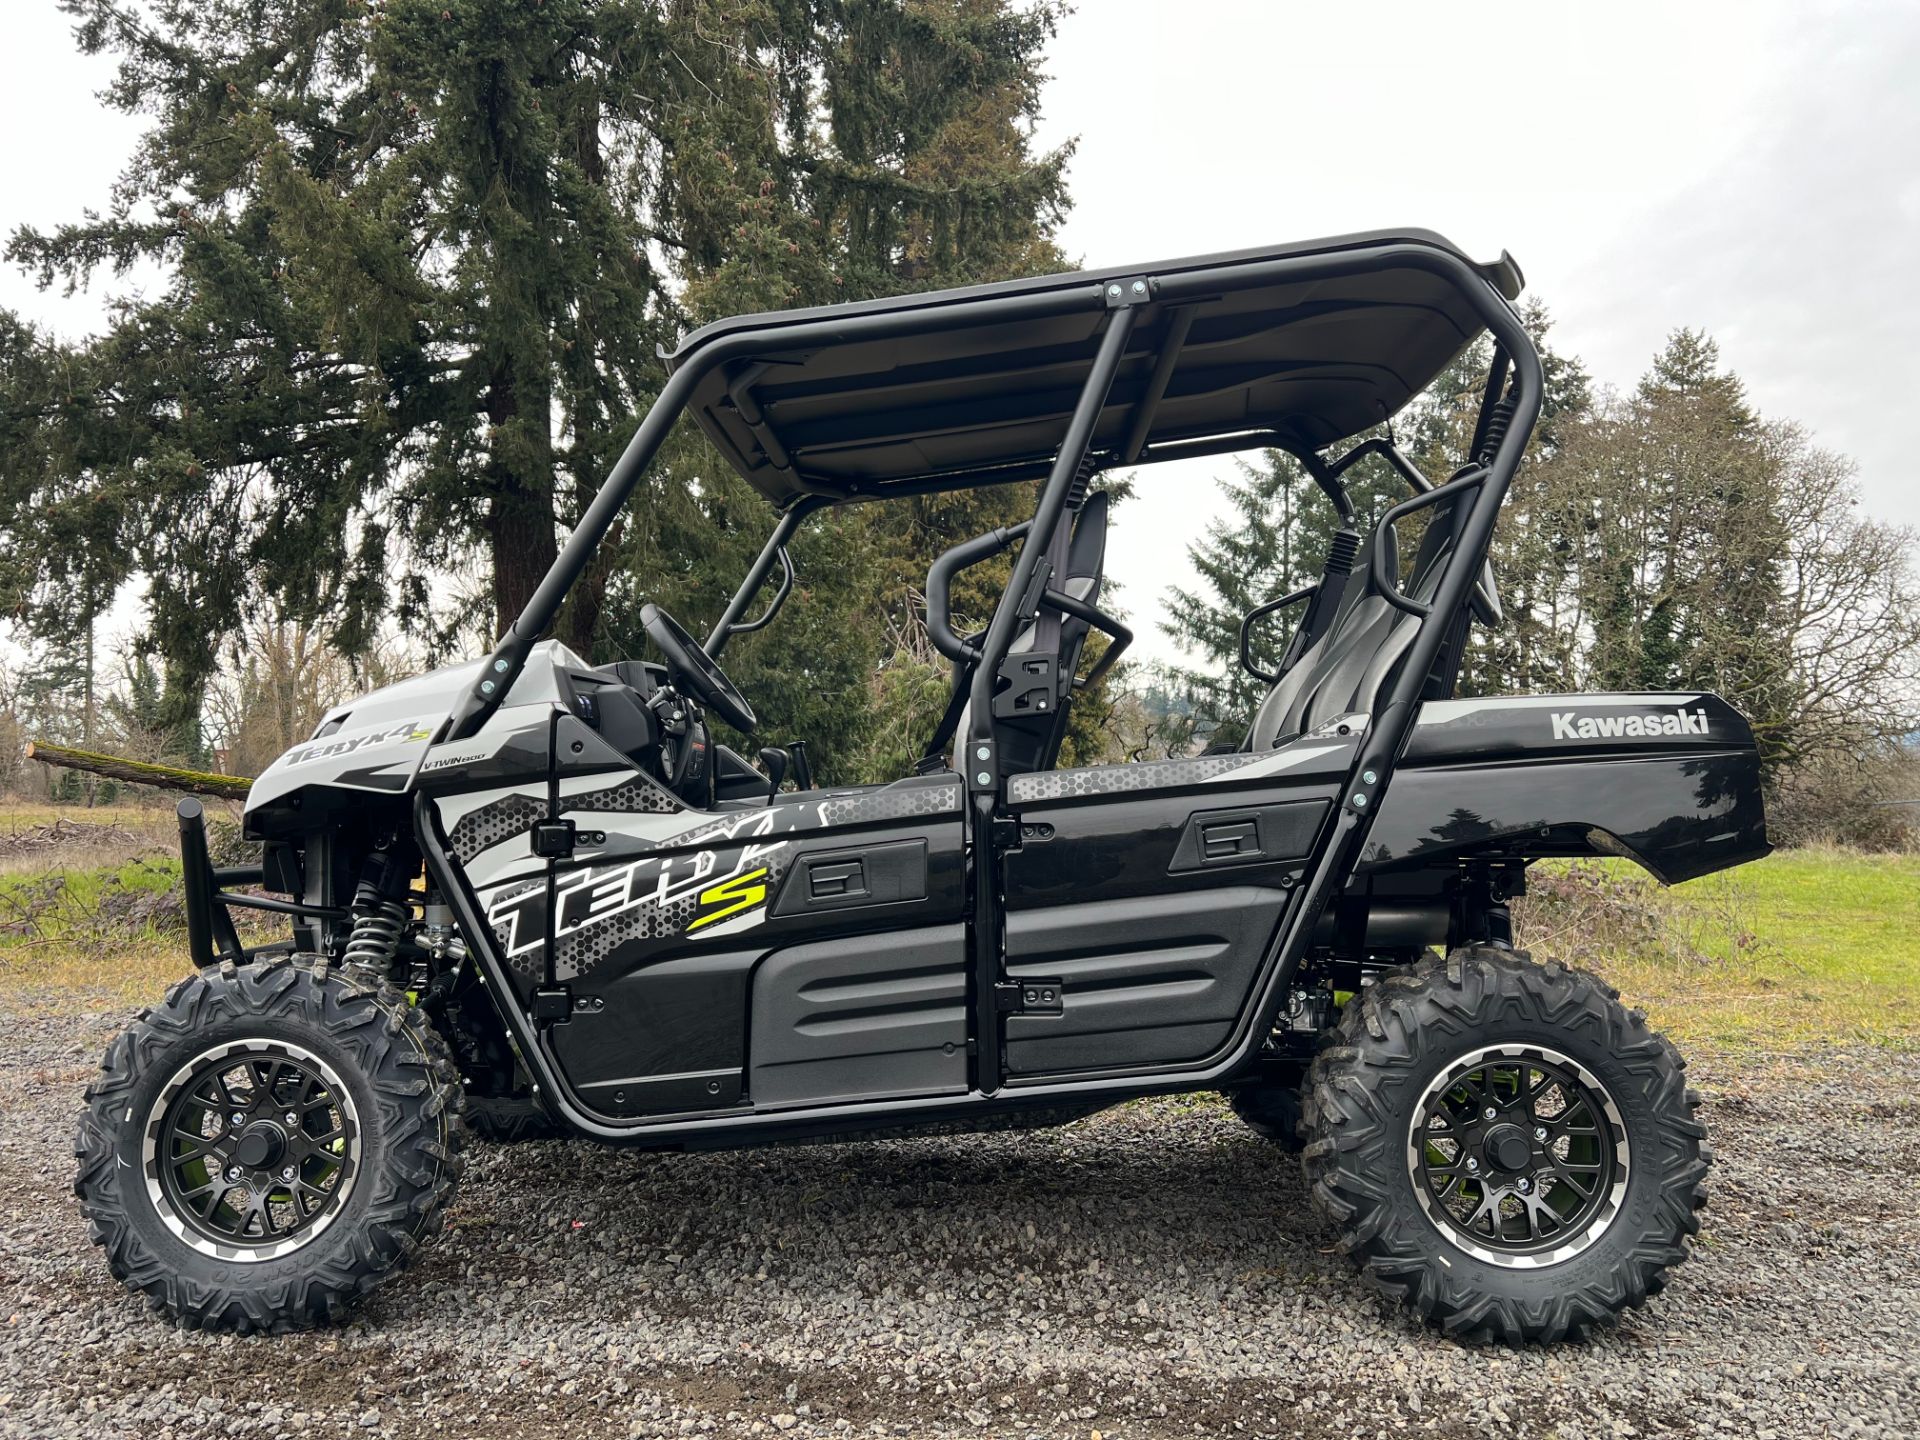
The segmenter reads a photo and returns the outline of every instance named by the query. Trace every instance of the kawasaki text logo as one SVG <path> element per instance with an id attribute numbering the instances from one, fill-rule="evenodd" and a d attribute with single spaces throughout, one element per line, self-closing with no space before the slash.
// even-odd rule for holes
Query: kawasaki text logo
<path id="1" fill-rule="evenodd" d="M 1682 709 L 1664 715 L 1578 716 L 1571 711 L 1553 713 L 1551 717 L 1553 738 L 1557 740 L 1590 740 L 1604 738 L 1648 738 L 1689 735 L 1707 736 L 1709 732 L 1706 709 L 1701 708 L 1690 711 Z"/>

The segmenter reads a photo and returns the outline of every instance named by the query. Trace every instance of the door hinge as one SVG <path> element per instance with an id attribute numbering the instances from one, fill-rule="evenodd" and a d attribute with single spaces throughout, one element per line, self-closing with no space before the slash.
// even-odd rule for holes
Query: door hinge
<path id="1" fill-rule="evenodd" d="M 1063 988 L 1060 981 L 1049 979 L 1028 979 L 997 983 L 994 988 L 996 1008 L 1000 1013 L 1039 1015 L 1059 1015 L 1063 1013 Z"/>
<path id="2" fill-rule="evenodd" d="M 574 1010 L 574 1003 L 569 987 L 562 985 L 542 985 L 534 989 L 532 1000 L 533 1017 L 536 1023 L 556 1023 L 570 1019 Z"/>
<path id="3" fill-rule="evenodd" d="M 996 815 L 991 822 L 991 840 L 996 853 L 1004 853 L 1021 849 L 1024 828 L 1014 816 Z"/>

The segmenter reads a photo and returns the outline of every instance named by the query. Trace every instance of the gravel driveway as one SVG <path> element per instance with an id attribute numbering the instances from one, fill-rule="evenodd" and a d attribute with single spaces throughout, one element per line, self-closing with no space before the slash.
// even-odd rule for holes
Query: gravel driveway
<path id="1" fill-rule="evenodd" d="M 1662 1298 L 1593 1342 L 1543 1350 L 1468 1350 L 1434 1337 L 1362 1288 L 1309 1208 L 1296 1161 L 1254 1137 L 1213 1101 L 1139 1103 L 1059 1131 L 684 1157 L 608 1151 L 570 1142 L 478 1149 L 448 1235 L 344 1329 L 264 1341 L 176 1333 L 113 1286 L 69 1196 L 72 1113 L 118 1014 L 15 993 L 0 1000 L 0 1436 L 331 1436 L 982 1435 L 1039 1437 L 1488 1435 L 1507 1440 L 1648 1435 L 1915 1436 L 1920 1417 L 1920 1057 L 1853 1051 L 1805 1065 L 1699 1065 L 1719 1162 L 1703 1242 Z"/>

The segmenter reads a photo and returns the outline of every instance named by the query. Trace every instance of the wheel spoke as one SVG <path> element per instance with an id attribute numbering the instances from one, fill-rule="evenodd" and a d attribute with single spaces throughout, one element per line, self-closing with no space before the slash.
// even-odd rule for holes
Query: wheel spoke
<path id="1" fill-rule="evenodd" d="M 1591 1199 L 1597 1187 L 1595 1183 L 1582 1184 L 1580 1178 L 1563 1166 L 1556 1162 L 1554 1168 L 1556 1176 L 1584 1200 Z"/>

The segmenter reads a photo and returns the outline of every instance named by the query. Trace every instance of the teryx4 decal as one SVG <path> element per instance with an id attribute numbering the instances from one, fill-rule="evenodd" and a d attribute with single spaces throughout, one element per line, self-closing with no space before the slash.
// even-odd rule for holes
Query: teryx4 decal
<path id="1" fill-rule="evenodd" d="M 368 748 L 390 744 L 423 742 L 431 737 L 431 722 L 408 721 L 391 728 L 313 744 L 289 752 L 282 761 L 287 766 L 299 765 L 315 760 L 346 755 Z"/>

